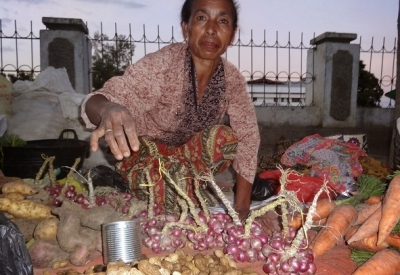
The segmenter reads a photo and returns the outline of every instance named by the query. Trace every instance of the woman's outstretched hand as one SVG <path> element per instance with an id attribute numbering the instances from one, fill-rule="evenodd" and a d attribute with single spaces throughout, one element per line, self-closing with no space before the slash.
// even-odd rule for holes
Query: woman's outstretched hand
<path id="1" fill-rule="evenodd" d="M 136 124 L 130 112 L 121 105 L 109 101 L 100 105 L 98 113 L 100 120 L 98 128 L 92 132 L 90 145 L 93 152 L 97 151 L 99 145 L 98 142 L 100 138 L 104 137 L 111 151 L 117 160 L 121 160 L 125 157 L 129 157 L 131 153 L 131 150 L 136 151 L 139 149 L 139 142 L 136 129 Z"/>

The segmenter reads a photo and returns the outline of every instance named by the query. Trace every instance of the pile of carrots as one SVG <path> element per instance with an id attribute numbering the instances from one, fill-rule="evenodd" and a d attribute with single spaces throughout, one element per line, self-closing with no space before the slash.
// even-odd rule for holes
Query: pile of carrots
<path id="1" fill-rule="evenodd" d="M 354 206 L 350 203 L 325 199 L 320 200 L 317 205 L 316 213 L 312 216 L 316 225 L 320 226 L 320 230 L 310 245 L 316 258 L 327 252 L 329 250 L 340 243 L 345 242 L 347 246 L 351 248 L 354 253 L 353 257 L 358 257 L 356 252 L 361 251 L 367 252 L 369 256 L 362 262 L 358 261 L 359 266 L 353 274 L 358 275 L 381 275 L 400 274 L 400 235 L 396 233 L 399 227 L 400 213 L 400 175 L 395 175 L 391 180 L 387 188 L 381 196 L 370 196 L 368 199 L 360 200 Z M 304 216 L 299 214 L 294 216 L 289 225 L 300 229 Z M 358 210 L 361 205 L 364 207 Z"/>

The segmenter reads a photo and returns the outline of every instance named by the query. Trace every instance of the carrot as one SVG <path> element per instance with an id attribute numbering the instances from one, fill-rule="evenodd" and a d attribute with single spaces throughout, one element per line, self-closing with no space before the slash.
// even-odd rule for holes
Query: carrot
<path id="1" fill-rule="evenodd" d="M 371 205 L 376 204 L 381 202 L 381 197 L 379 196 L 371 196 L 371 197 L 365 200 L 364 199 L 364 203 Z"/>
<path id="2" fill-rule="evenodd" d="M 314 215 L 313 216 L 313 221 L 318 221 L 322 219 L 327 218 L 331 212 L 336 206 L 335 202 L 329 199 L 322 199 L 317 202 L 316 211 Z M 291 226 L 295 228 L 295 229 L 299 229 L 303 224 L 305 217 L 307 213 L 303 213 L 303 215 L 302 215 L 298 212 L 293 216 L 292 220 L 289 221 L 289 226 Z"/>
<path id="3" fill-rule="evenodd" d="M 360 225 L 356 225 L 354 222 L 355 225 L 351 226 L 346 233 L 344 237 L 344 238 L 346 241 L 351 238 L 352 234 L 353 236 L 355 232 L 359 229 Z"/>
<path id="4" fill-rule="evenodd" d="M 322 218 L 324 219 L 317 220 L 313 222 L 313 226 L 322 226 L 326 224 L 327 218 Z"/>
<path id="5" fill-rule="evenodd" d="M 342 241 L 344 236 L 352 225 L 356 219 L 357 213 L 354 207 L 350 205 L 341 205 L 334 208 L 329 216 L 328 216 L 326 224 L 318 233 L 312 242 L 310 246 L 313 252 L 315 258 L 323 254 L 338 244 Z"/>
<path id="6" fill-rule="evenodd" d="M 400 254 L 394 250 L 388 249 L 384 249 L 377 252 L 366 262 L 356 269 L 353 275 L 394 275 L 400 273 Z"/>
<path id="7" fill-rule="evenodd" d="M 390 245 L 385 241 L 378 245 L 377 244 L 377 234 L 375 234 L 357 241 L 355 241 L 348 245 L 350 248 L 365 251 L 372 252 L 376 252 L 386 248 Z"/>
<path id="8" fill-rule="evenodd" d="M 385 240 L 395 226 L 399 222 L 400 216 L 400 175 L 396 175 L 391 181 L 382 202 L 382 213 L 381 218 L 379 222 L 378 239 L 378 245 Z"/>
<path id="9" fill-rule="evenodd" d="M 400 236 L 399 234 L 395 234 L 391 233 L 386 239 L 386 241 L 388 244 L 397 248 L 400 249 Z"/>
<path id="10" fill-rule="evenodd" d="M 365 238 L 377 233 L 378 231 L 378 221 L 380 220 L 381 216 L 381 208 L 379 207 L 373 214 L 369 216 L 356 232 L 347 240 L 348 245 L 349 244 L 355 241 L 358 241 Z"/>
<path id="11" fill-rule="evenodd" d="M 358 212 L 358 216 L 356 222 L 355 220 L 355 225 L 364 223 L 367 219 L 369 217 L 380 207 L 381 207 L 381 202 L 375 204 L 369 205 L 368 204 L 366 208 L 364 208 Z"/>

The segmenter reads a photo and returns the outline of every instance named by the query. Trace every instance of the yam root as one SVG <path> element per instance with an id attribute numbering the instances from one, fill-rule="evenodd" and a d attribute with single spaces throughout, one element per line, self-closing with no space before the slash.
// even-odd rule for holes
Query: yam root
<path id="1" fill-rule="evenodd" d="M 60 246 L 63 250 L 70 253 L 70 262 L 77 266 L 83 266 L 91 259 L 93 254 L 99 249 L 101 249 L 101 232 L 97 231 L 81 226 L 81 218 L 85 210 L 82 209 L 81 206 L 66 199 L 60 207 L 53 209 L 53 213 L 59 216 L 60 222 L 57 233 L 57 239 Z"/>
<path id="2" fill-rule="evenodd" d="M 49 240 L 49 241 L 53 240 L 57 240 L 57 233 L 60 220 L 56 218 L 51 218 L 53 219 L 47 219 L 40 222 L 36 227 L 33 235 L 35 240 Z"/>
<path id="3" fill-rule="evenodd" d="M 28 249 L 28 252 L 31 258 L 33 266 L 37 268 L 41 268 L 50 267 L 54 262 L 61 261 L 66 261 L 69 257 L 69 253 L 62 250 L 56 241 L 39 240 L 34 242 Z"/>
<path id="4" fill-rule="evenodd" d="M 20 193 L 14 192 L 10 193 L 6 193 L 1 196 L 2 198 L 6 198 L 11 200 L 12 201 L 20 201 L 25 199 L 25 196 Z"/>
<path id="5" fill-rule="evenodd" d="M 0 210 L 9 214 L 16 218 L 23 218 L 30 219 L 43 220 L 49 218 L 54 218 L 51 212 L 52 208 L 46 205 L 34 202 L 29 200 L 15 201 L 5 198 L 0 198 Z"/>
<path id="6" fill-rule="evenodd" d="M 39 222 L 38 220 L 26 219 L 11 219 L 12 222 L 16 225 L 23 235 L 26 243 L 32 240 L 34 233 L 35 229 Z"/>
<path id="7" fill-rule="evenodd" d="M 2 189 L 1 189 L 3 194 L 12 193 L 18 193 L 25 196 L 28 196 L 36 194 L 38 191 L 38 189 L 25 182 L 21 179 L 16 180 L 11 182 L 9 182 L 3 185 Z"/>

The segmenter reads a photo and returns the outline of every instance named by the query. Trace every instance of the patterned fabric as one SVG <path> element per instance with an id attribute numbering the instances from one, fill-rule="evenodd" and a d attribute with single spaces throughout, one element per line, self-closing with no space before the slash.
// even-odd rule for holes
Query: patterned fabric
<path id="1" fill-rule="evenodd" d="M 336 139 L 343 142 L 347 142 L 352 143 L 358 146 L 362 149 L 367 153 L 368 153 L 368 149 L 367 136 L 366 134 L 337 134 L 339 135 L 334 135 L 326 137 L 329 138 Z"/>
<path id="2" fill-rule="evenodd" d="M 384 182 L 387 180 L 387 176 L 392 175 L 394 170 L 387 165 L 374 158 L 369 156 L 364 156 L 366 157 L 360 157 L 359 161 L 363 169 L 363 174 L 365 174 L 376 177 L 377 178 Z"/>
<path id="3" fill-rule="evenodd" d="M 257 174 L 259 174 L 265 171 L 270 170 L 276 170 L 278 166 L 280 166 L 285 169 L 285 168 L 289 168 L 287 166 L 281 163 L 281 160 L 282 156 L 288 148 L 300 140 L 296 139 L 292 139 L 294 140 L 282 140 L 278 142 L 275 146 L 276 150 L 275 150 L 274 154 L 270 155 L 259 156 L 258 158 L 257 169 Z M 300 173 L 304 172 L 309 169 L 309 167 L 304 165 L 299 164 L 295 164 L 290 167 L 291 169 L 295 170 Z"/>
<path id="4" fill-rule="evenodd" d="M 179 130 L 183 135 L 186 130 L 193 133 L 193 129 L 183 127 L 188 124 L 189 120 L 186 116 L 190 113 L 187 108 L 191 103 L 186 101 L 187 95 L 191 85 L 187 63 L 187 57 L 188 45 L 183 43 L 177 43 L 164 47 L 158 51 L 147 55 L 127 69 L 123 76 L 114 77 L 107 81 L 102 89 L 88 95 L 83 102 L 81 115 L 88 128 L 96 128 L 89 121 L 85 112 L 85 105 L 88 99 L 95 94 L 102 94 L 111 101 L 120 104 L 129 110 L 135 119 L 139 136 L 150 141 L 159 141 L 165 138 L 169 140 Z M 207 95 L 201 102 L 201 116 L 208 116 L 216 118 L 203 123 L 203 129 L 222 122 L 225 116 L 229 117 L 229 123 L 238 138 L 237 153 L 232 165 L 234 170 L 252 184 L 255 176 L 257 164 L 257 156 L 260 140 L 258 125 L 253 104 L 247 90 L 246 82 L 240 71 L 232 64 L 225 59 L 221 58 L 223 67 L 218 67 L 208 88 Z M 214 105 L 218 108 L 211 108 L 205 105 Z M 219 96 L 217 102 L 214 94 Z M 225 91 L 221 88 L 223 84 Z"/>
<path id="5" fill-rule="evenodd" d="M 208 169 L 211 169 L 214 175 L 223 171 L 229 167 L 235 157 L 237 149 L 237 137 L 230 127 L 222 125 L 216 125 L 198 133 L 182 146 L 174 147 L 158 143 L 140 138 L 141 144 L 138 152 L 134 152 L 130 157 L 117 164 L 116 169 L 129 184 L 131 189 L 139 199 L 148 199 L 148 184 L 154 184 L 155 202 L 163 206 L 169 214 L 177 210 L 177 193 L 174 187 L 165 175 L 162 175 L 159 170 L 160 161 L 176 183 L 181 187 L 194 203 L 198 205 L 197 197 L 194 192 L 193 178 Z M 211 206 L 213 201 L 216 203 L 215 198 L 205 189 L 201 188 L 202 197 L 204 197 Z"/>
<path id="6" fill-rule="evenodd" d="M 198 132 L 212 125 L 218 124 L 220 119 L 219 114 L 219 109 L 221 105 L 225 100 L 225 84 L 224 67 L 222 61 L 221 61 L 212 76 L 204 93 L 202 100 L 198 103 L 197 94 L 194 85 L 188 85 L 186 93 L 184 95 L 184 111 L 175 115 L 182 117 L 182 121 L 174 132 L 167 133 L 161 137 L 155 139 L 156 142 L 168 145 L 175 146 L 182 145 Z M 194 65 L 189 50 L 187 50 L 185 60 L 185 72 L 188 73 L 188 78 L 190 83 L 194 82 L 197 83 L 197 77 L 195 71 L 191 69 Z"/>
<path id="7" fill-rule="evenodd" d="M 288 148 L 282 157 L 281 162 L 287 166 L 291 166 L 297 164 L 301 164 L 311 166 L 311 176 L 316 176 L 328 179 L 335 187 L 338 194 L 343 194 L 352 189 L 356 183 L 354 178 L 361 174 L 363 171 L 359 161 L 360 156 L 366 156 L 366 153 L 357 145 L 350 143 L 343 142 L 333 139 L 324 138 L 317 134 L 314 135 L 308 136 L 297 143 Z"/>

